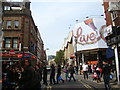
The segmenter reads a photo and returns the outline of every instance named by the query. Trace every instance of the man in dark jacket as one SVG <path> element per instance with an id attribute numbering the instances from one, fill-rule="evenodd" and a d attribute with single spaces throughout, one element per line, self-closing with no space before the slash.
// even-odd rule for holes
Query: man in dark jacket
<path id="1" fill-rule="evenodd" d="M 108 63 L 109 62 L 105 61 L 103 67 L 103 71 L 102 71 L 104 83 L 106 90 L 111 90 L 110 81 L 109 83 L 110 79 L 111 67 Z"/>
<path id="2" fill-rule="evenodd" d="M 55 79 L 55 67 L 52 63 L 51 67 L 50 80 L 50 84 L 56 84 Z"/>
<path id="3" fill-rule="evenodd" d="M 47 69 L 45 65 L 43 68 L 43 84 L 45 84 L 47 86 L 48 85 L 47 80 L 47 72 L 48 74 Z"/>
<path id="4" fill-rule="evenodd" d="M 37 75 L 39 74 L 35 71 L 35 70 L 31 64 L 32 63 L 28 60 L 25 60 L 25 61 L 24 65 L 25 63 L 24 70 L 22 73 L 22 76 L 19 82 L 19 84 L 23 87 L 20 87 L 20 90 L 24 89 L 22 90 L 24 90 L 28 88 L 28 89 L 32 89 L 39 90 L 38 84 L 39 80 Z"/>
<path id="5" fill-rule="evenodd" d="M 61 77 L 61 66 L 59 64 L 57 68 L 57 76 L 56 79 L 57 79 L 57 85 L 59 83 L 59 80 L 61 80 L 64 83 L 64 80 L 62 78 L 60 78 Z M 60 79 L 59 78 L 60 78 Z"/>

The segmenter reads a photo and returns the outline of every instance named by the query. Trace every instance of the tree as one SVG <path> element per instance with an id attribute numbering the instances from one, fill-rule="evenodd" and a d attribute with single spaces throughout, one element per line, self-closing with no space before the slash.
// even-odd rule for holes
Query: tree
<path id="1" fill-rule="evenodd" d="M 61 65 L 64 61 L 64 52 L 62 50 L 58 50 L 60 51 L 57 51 L 55 59 L 56 64 L 60 64 Z"/>

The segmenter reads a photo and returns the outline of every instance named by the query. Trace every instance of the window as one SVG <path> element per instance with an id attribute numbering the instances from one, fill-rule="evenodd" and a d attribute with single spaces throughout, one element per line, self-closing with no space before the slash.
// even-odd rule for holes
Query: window
<path id="1" fill-rule="evenodd" d="M 7 22 L 7 27 L 8 29 L 11 28 L 11 21 L 9 19 Z"/>
<path id="2" fill-rule="evenodd" d="M 14 28 L 18 28 L 19 26 L 19 22 L 20 21 L 16 20 L 14 22 Z"/>
<path id="3" fill-rule="evenodd" d="M 5 39 L 5 48 L 10 48 L 11 43 L 11 39 Z"/>
<path id="4" fill-rule="evenodd" d="M 113 11 L 113 20 L 117 18 L 118 17 L 117 12 L 118 11 Z"/>
<path id="5" fill-rule="evenodd" d="M 14 49 L 18 48 L 18 39 L 13 39 L 13 48 L 16 48 Z"/>
<path id="6" fill-rule="evenodd" d="M 6 6 L 5 5 L 4 10 L 10 10 L 10 6 Z"/>

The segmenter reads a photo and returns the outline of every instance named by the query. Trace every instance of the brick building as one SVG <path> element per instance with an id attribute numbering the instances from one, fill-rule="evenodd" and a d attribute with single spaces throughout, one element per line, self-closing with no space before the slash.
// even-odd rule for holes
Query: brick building
<path id="1" fill-rule="evenodd" d="M 28 58 L 32 60 L 33 61 L 42 61 L 44 58 L 44 46 L 43 41 L 40 35 L 40 33 L 35 23 L 31 14 L 30 6 L 30 2 L 5 2 L 1 3 L 3 4 L 3 29 L 2 27 L 3 35 L 2 52 L 2 60 L 5 61 L 16 61 L 25 60 L 23 59 Z"/>
<path id="2" fill-rule="evenodd" d="M 106 37 L 107 45 L 111 47 L 112 47 L 112 48 L 114 51 L 115 57 L 114 57 L 117 74 L 118 84 L 120 84 L 120 65 L 119 67 L 120 63 L 120 0 L 102 0 L 105 2 L 103 3 L 106 19 L 105 17 L 106 21 L 108 35 Z M 110 60 L 110 58 L 107 59 Z"/>

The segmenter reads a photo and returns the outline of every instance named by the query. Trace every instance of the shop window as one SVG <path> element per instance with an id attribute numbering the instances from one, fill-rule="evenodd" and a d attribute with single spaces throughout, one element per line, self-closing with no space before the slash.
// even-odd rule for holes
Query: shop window
<path id="1" fill-rule="evenodd" d="M 5 48 L 10 48 L 11 43 L 11 39 L 5 39 Z"/>
<path id="2" fill-rule="evenodd" d="M 18 39 L 13 39 L 13 48 L 16 48 L 14 49 L 18 48 Z"/>
<path id="3" fill-rule="evenodd" d="M 14 22 L 14 28 L 19 28 L 19 22 L 20 21 L 16 20 Z"/>
<path id="4" fill-rule="evenodd" d="M 12 24 L 11 26 L 11 20 L 8 20 L 7 23 L 7 27 L 8 29 L 11 28 Z"/>

